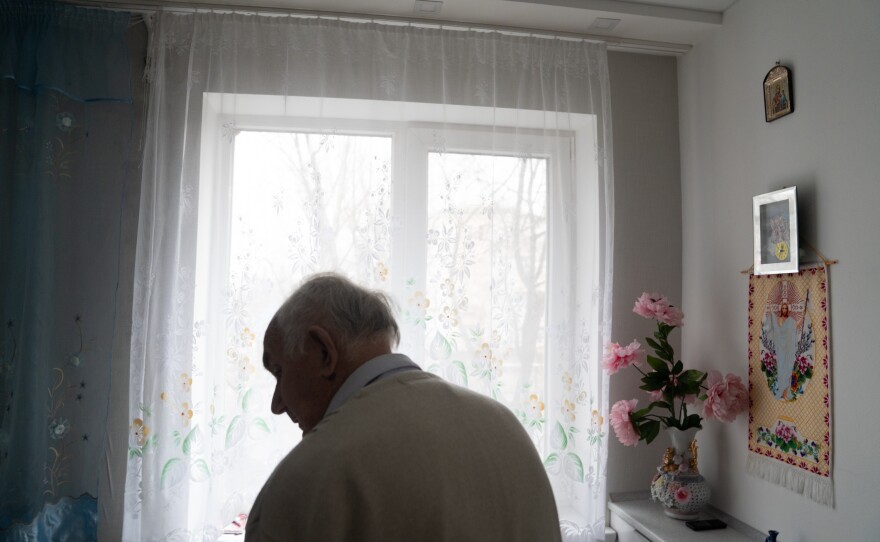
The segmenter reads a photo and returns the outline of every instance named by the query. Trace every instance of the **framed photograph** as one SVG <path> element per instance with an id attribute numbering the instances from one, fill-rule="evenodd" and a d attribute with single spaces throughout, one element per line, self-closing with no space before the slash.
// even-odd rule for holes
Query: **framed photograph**
<path id="1" fill-rule="evenodd" d="M 796 187 L 792 187 L 753 197 L 754 257 L 754 275 L 790 273 L 798 273 L 798 235 Z"/>
<path id="2" fill-rule="evenodd" d="M 764 79 L 763 85 L 765 117 L 765 122 L 771 122 L 794 111 L 794 105 L 792 89 L 792 81 L 790 69 L 784 66 L 777 65 L 768 72 Z"/>

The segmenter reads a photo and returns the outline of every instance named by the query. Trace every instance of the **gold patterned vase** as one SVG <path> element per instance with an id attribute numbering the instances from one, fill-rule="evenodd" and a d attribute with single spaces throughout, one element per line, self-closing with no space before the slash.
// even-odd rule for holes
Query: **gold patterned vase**
<path id="1" fill-rule="evenodd" d="M 699 474 L 697 456 L 697 444 L 695 438 L 699 428 L 691 428 L 683 431 L 675 428 L 666 428 L 671 444 L 665 451 L 662 462 L 652 480 L 651 491 L 652 500 L 661 504 L 666 515 L 676 519 L 688 520 L 697 518 L 700 511 L 709 503 L 710 489 L 703 476 Z"/>

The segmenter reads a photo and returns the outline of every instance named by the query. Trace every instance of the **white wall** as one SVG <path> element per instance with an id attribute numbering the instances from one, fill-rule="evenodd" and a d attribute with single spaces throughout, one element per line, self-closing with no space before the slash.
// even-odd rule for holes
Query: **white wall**
<path id="1" fill-rule="evenodd" d="M 878 335 L 877 310 L 880 305 L 880 102 L 880 3 L 876 0 L 741 0 L 725 13 L 723 26 L 679 60 L 679 98 L 682 166 L 683 273 L 684 309 L 687 317 L 683 340 L 684 360 L 711 364 L 745 376 L 747 369 L 747 278 L 738 272 L 750 265 L 752 256 L 751 196 L 792 185 L 798 186 L 800 235 L 829 256 L 841 261 L 830 269 L 833 458 L 836 503 L 833 509 L 746 474 L 747 426 L 745 418 L 728 425 L 709 423 L 701 438 L 701 468 L 712 484 L 714 505 L 761 530 L 777 529 L 783 541 L 880 540 L 880 422 L 877 387 L 880 382 L 880 360 L 872 340 Z M 768 124 L 763 117 L 762 78 L 778 59 L 793 70 L 794 114 Z"/>
<path id="2" fill-rule="evenodd" d="M 676 59 L 672 57 L 609 52 L 609 72 L 611 89 L 615 192 L 615 231 L 613 317 L 612 339 L 625 345 L 635 338 L 645 345 L 644 337 L 654 333 L 652 323 L 634 314 L 632 310 L 636 298 L 644 291 L 665 293 L 675 304 L 681 304 L 681 204 L 676 67 Z M 607 489 L 612 493 L 626 491 L 647 491 L 652 477 L 665 449 L 666 437 L 662 435 L 650 447 L 641 442 L 636 448 L 621 446 L 609 426 L 609 451 Z M 642 406 L 647 404 L 647 395 L 639 389 L 639 374 L 630 369 L 613 375 L 610 381 L 610 404 L 622 399 L 638 398 Z M 671 339 L 676 348 L 680 337 L 677 331 Z"/>

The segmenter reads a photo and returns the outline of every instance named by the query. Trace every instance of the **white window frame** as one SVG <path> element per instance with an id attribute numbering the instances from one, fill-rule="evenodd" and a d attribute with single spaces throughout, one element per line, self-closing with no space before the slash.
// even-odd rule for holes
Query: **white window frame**
<path id="1" fill-rule="evenodd" d="M 419 215 L 427 219 L 427 153 L 440 150 L 473 153 L 520 155 L 510 144 L 515 139 L 521 144 L 530 137 L 561 138 L 553 147 L 560 150 L 555 154 L 538 153 L 533 156 L 558 160 L 562 174 L 573 176 L 569 193 L 551 196 L 548 182 L 548 198 L 562 197 L 565 214 L 578 214 L 583 227 L 598 231 L 598 216 L 584 218 L 588 203 L 598 196 L 599 170 L 595 147 L 597 127 L 595 115 L 452 105 L 331 98 L 289 97 L 214 93 L 205 93 L 203 103 L 199 203 L 199 210 L 211 208 L 211 201 L 231 189 L 233 180 L 234 132 L 238 130 L 283 131 L 381 136 L 392 137 L 392 211 L 396 231 L 392 236 L 390 274 L 403 267 L 403 246 L 425 246 L 426 224 L 413 225 L 403 216 L 408 202 L 415 200 L 426 202 Z M 575 264 L 582 256 L 580 251 L 594 251 L 599 240 L 577 236 L 577 245 L 563 248 L 572 252 L 564 260 Z M 221 300 L 207 299 L 206 288 L 199 288 L 196 294 L 196 303 L 215 313 L 222 311 Z M 216 233 L 210 214 L 199 212 L 199 230 Z M 410 251 L 407 260 L 421 262 L 422 269 L 414 271 L 424 277 L 427 255 L 426 250 L 416 258 Z M 440 148 L 433 136 L 440 128 L 446 136 L 446 145 Z M 211 238 L 215 249 L 229 238 L 228 233 Z M 545 351 L 544 376 L 546 385 L 551 366 Z M 423 183 L 401 183 L 401 172 L 404 179 L 423 178 Z M 390 294 L 400 301 L 404 293 L 392 287 Z M 587 192 L 587 196 L 572 197 L 576 188 Z M 544 432 L 544 449 L 551 432 Z M 396 275 L 389 284 L 403 282 Z M 228 261 L 223 275 L 228 277 Z M 553 174 L 554 168 L 548 168 L 548 176 Z M 208 249 L 199 243 L 199 251 Z M 567 149 L 570 156 L 561 155 Z M 231 209 L 217 209 L 228 213 Z"/>

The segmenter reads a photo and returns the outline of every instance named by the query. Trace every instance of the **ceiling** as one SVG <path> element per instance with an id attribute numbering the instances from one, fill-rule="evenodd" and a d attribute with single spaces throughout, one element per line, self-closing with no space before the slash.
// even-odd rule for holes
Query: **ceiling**
<path id="1" fill-rule="evenodd" d="M 179 8 L 230 5 L 240 8 L 287 9 L 421 19 L 534 29 L 606 37 L 611 43 L 625 47 L 665 50 L 669 52 L 684 52 L 708 33 L 720 27 L 724 11 L 734 4 L 736 0 L 446 0 L 439 1 L 427 0 L 131 0 L 93 1 L 85 0 L 81 3 L 128 5 L 159 5 Z M 616 26 L 609 28 L 602 27 L 616 22 Z M 674 46 L 657 46 L 657 44 L 669 44 Z"/>

